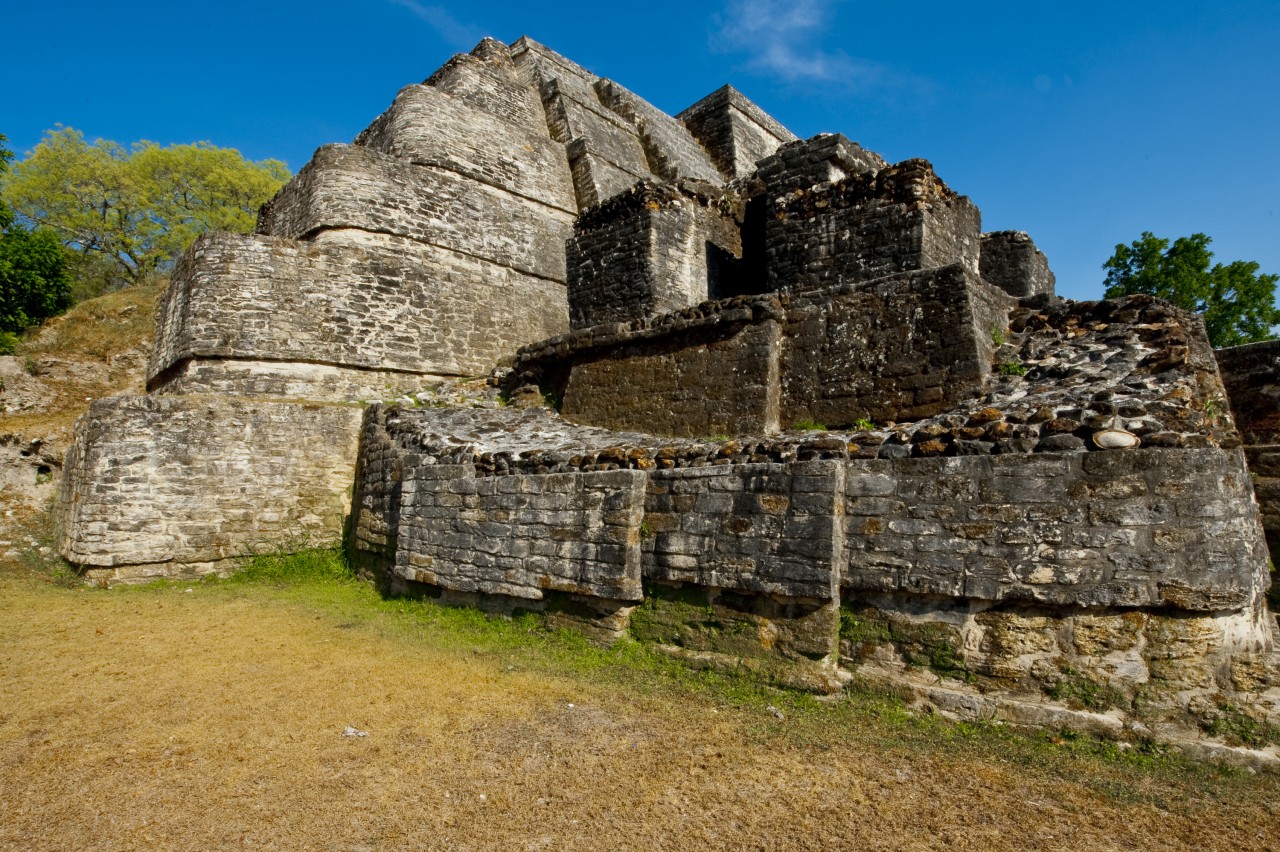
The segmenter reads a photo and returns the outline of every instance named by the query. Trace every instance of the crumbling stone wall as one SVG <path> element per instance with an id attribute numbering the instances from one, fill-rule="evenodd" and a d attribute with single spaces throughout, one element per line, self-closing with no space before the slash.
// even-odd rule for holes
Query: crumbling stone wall
<path id="1" fill-rule="evenodd" d="M 767 212 L 765 235 L 769 288 L 802 290 L 872 279 L 904 271 L 924 270 L 958 263 L 977 275 L 980 252 L 980 213 L 968 199 L 951 191 L 935 174 L 926 160 L 909 160 L 895 166 L 851 175 L 835 183 L 816 185 L 776 196 Z"/>
<path id="2" fill-rule="evenodd" d="M 543 383 L 567 416 L 584 423 L 615 428 L 641 428 L 681 436 L 766 433 L 802 421 L 814 420 L 828 426 L 847 426 L 864 419 L 904 420 L 930 416 L 974 392 L 990 373 L 994 350 L 992 329 L 1003 329 L 1014 301 L 961 267 L 954 266 L 806 292 L 734 298 L 648 320 L 585 329 L 521 350 L 511 381 Z M 920 324 L 920 317 L 928 317 L 928 332 Z"/>
<path id="3" fill-rule="evenodd" d="M 779 373 L 781 384 L 780 419 L 784 426 L 806 421 L 844 428 L 864 419 L 878 422 L 915 420 L 930 416 L 975 393 L 991 372 L 993 350 L 992 330 L 1004 328 L 1012 302 L 958 265 L 918 273 L 899 275 L 861 284 L 845 284 L 829 289 L 792 294 L 786 299 L 786 321 L 782 329 Z"/>
<path id="4" fill-rule="evenodd" d="M 1216 350 L 1216 354 L 1231 412 L 1242 439 L 1270 550 L 1273 565 L 1280 562 L 1280 341 L 1266 341 L 1258 343 Z M 1280 584 L 1273 584 L 1271 595 L 1273 606 L 1280 601 Z M 1225 414 L 1217 404 L 1212 413 L 1220 417 Z"/>
<path id="5" fill-rule="evenodd" d="M 846 589 L 859 592 L 892 592 L 1081 607 L 1166 607 L 1203 612 L 1247 609 L 1258 600 L 1270 579 L 1242 452 L 1202 449 L 1198 450 L 1152 450 L 863 461 L 851 462 L 847 475 Z"/>
<path id="6" fill-rule="evenodd" d="M 845 439 L 830 437 L 770 448 L 758 443 L 662 444 L 655 438 L 572 426 L 542 412 L 501 412 L 476 425 L 460 413 L 376 407 L 367 414 L 361 462 L 362 527 L 375 533 L 354 538 L 372 570 L 430 589 L 492 588 L 500 599 L 557 587 L 588 591 L 581 578 L 620 569 L 582 566 L 589 556 L 637 554 L 642 605 L 609 609 L 613 629 L 708 659 L 788 660 L 791 681 L 818 689 L 838 688 L 837 660 L 850 667 L 922 666 L 944 676 L 1034 693 L 1033 702 L 1074 694 L 1146 720 L 1185 718 L 1201 702 L 1261 688 L 1247 662 L 1270 649 L 1272 624 L 1258 607 L 1267 562 L 1241 451 L 1212 448 L 1019 453 L 988 457 L 852 459 Z M 544 555 L 572 579 L 529 579 L 517 562 L 541 538 Z M 594 522 L 581 506 L 615 506 L 603 492 L 591 497 L 593 482 L 627 495 L 611 526 Z M 398 508 L 386 495 L 397 487 L 404 493 Z M 405 475 L 388 475 L 388 463 L 399 463 Z"/>
<path id="7" fill-rule="evenodd" d="M 680 310 L 707 300 L 737 294 L 718 290 L 733 290 L 734 265 L 742 253 L 741 237 L 735 221 L 717 206 L 718 198 L 669 185 L 644 182 L 579 216 L 567 250 L 569 273 L 568 292 L 571 326 L 577 329 L 612 322 L 623 322 Z"/>
<path id="8" fill-rule="evenodd" d="M 782 146 L 759 163 L 755 176 L 767 193 L 771 203 L 801 193 L 818 185 L 838 182 L 851 175 L 874 174 L 890 165 L 877 154 L 864 149 L 841 134 L 822 133 L 805 140 L 796 140 Z"/>
<path id="9" fill-rule="evenodd" d="M 1050 299 L 1054 296 L 1055 278 L 1048 265 L 1047 259 L 1025 232 L 1015 231 L 982 233 L 981 243 L 980 269 L 983 278 L 1013 296 L 1023 299 Z"/>

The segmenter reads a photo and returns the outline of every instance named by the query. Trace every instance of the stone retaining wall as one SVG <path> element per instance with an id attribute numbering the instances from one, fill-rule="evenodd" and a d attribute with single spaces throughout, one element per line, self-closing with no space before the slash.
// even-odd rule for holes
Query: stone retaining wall
<path id="1" fill-rule="evenodd" d="M 1193 691 L 1246 689 L 1249 676 L 1236 668 L 1271 649 L 1272 625 L 1261 603 L 1268 565 L 1241 450 L 1105 450 L 971 457 L 730 463 L 737 444 L 698 466 L 661 469 L 665 449 L 654 444 L 602 446 L 614 433 L 577 427 L 527 413 L 495 413 L 488 430 L 473 431 L 455 414 L 372 406 L 366 419 L 357 487 L 360 532 L 352 539 L 364 566 L 378 573 L 448 590 L 534 598 L 551 589 L 635 603 L 643 583 L 644 604 L 630 613 L 635 636 L 695 653 L 799 662 L 802 682 L 831 685 L 829 665 L 838 655 L 854 667 L 874 659 L 930 667 L 948 677 L 989 677 L 1009 687 L 1055 690 L 1111 688 L 1114 701 L 1130 703 L 1149 679 L 1169 678 L 1147 690 L 1154 706 L 1182 709 Z M 481 445 L 502 444 L 504 434 L 523 457 L 590 455 L 598 461 L 583 473 L 520 473 L 514 464 L 495 469 Z M 614 608 L 615 627 L 626 629 L 625 611 Z"/>
<path id="2" fill-rule="evenodd" d="M 206 396 L 146 396 L 97 399 L 77 425 L 75 442 L 67 454 L 59 501 L 60 550 L 69 561 L 84 567 L 87 578 L 122 583 L 159 577 L 187 577 L 229 569 L 239 557 L 289 548 L 330 545 L 339 541 L 349 498 L 361 413 L 357 406 L 258 401 Z"/>
<path id="3" fill-rule="evenodd" d="M 337 232 L 311 243 L 269 237 L 214 234 L 203 236 L 180 260 L 159 306 L 156 344 L 148 368 L 149 385 L 154 389 L 176 378 L 172 372 L 185 361 L 265 361 L 323 364 L 357 370 L 442 375 L 473 375 L 485 372 L 520 343 L 563 331 L 567 325 L 563 285 L 482 260 L 402 238 L 356 232 Z M 230 377 L 245 368 L 227 364 L 221 381 L 196 382 L 188 373 L 185 385 L 242 394 L 273 393 L 277 385 L 232 381 Z M 345 394 L 343 387 L 316 383 L 309 392 L 297 385 L 280 389 L 312 399 L 385 399 L 386 393 Z M 371 384 L 369 377 L 353 376 L 345 381 L 354 386 Z"/>

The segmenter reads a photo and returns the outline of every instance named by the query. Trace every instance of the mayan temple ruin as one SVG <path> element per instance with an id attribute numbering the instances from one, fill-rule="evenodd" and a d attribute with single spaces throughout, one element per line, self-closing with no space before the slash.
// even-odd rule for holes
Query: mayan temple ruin
<path id="1" fill-rule="evenodd" d="M 1057 298 L 1048 261 L 1024 232 L 983 233 L 979 209 L 918 158 L 892 164 L 837 133 L 800 140 L 728 85 L 673 116 L 525 37 L 508 46 L 490 39 L 403 91 L 351 144 L 327 145 L 261 210 L 255 235 L 206 234 L 179 260 L 160 308 L 146 396 L 98 399 L 79 423 L 60 492 L 61 553 L 96 583 L 227 573 L 253 553 L 345 541 L 353 564 L 387 590 L 500 612 L 534 610 L 607 643 L 628 635 L 701 665 L 754 668 L 788 685 L 830 694 L 858 675 L 954 716 L 1140 737 L 1168 730 L 1211 730 L 1216 719 L 1280 725 L 1280 665 L 1267 598 L 1271 577 L 1264 523 L 1280 546 L 1280 348 L 1266 343 L 1214 353 L 1199 318 L 1147 297 L 1078 303 Z M 478 407 L 431 405 L 432 386 L 487 376 L 503 403 Z"/>

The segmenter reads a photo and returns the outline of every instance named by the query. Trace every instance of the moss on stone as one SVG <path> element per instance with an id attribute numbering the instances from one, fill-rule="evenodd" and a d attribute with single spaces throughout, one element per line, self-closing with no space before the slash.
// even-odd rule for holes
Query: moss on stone
<path id="1" fill-rule="evenodd" d="M 1113 708 L 1130 708 L 1134 702 L 1123 690 L 1094 680 L 1068 665 L 1060 668 L 1059 676 L 1045 686 L 1045 692 L 1050 698 L 1064 702 L 1074 709 L 1082 709 L 1101 711 Z"/>
<path id="2" fill-rule="evenodd" d="M 876 645 L 889 644 L 913 667 L 930 669 L 941 676 L 969 681 L 973 677 L 965 665 L 959 651 L 960 642 L 958 632 L 952 625 L 939 622 L 916 622 L 895 618 L 872 607 L 852 608 L 841 607 L 840 616 L 840 644 L 848 643 L 854 659 L 861 660 L 870 655 Z"/>

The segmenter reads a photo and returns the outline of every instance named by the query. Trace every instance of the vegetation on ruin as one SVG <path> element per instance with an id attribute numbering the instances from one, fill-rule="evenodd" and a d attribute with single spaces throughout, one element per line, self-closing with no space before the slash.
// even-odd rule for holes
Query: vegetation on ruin
<path id="1" fill-rule="evenodd" d="M 14 164 L 3 185 L 3 196 L 22 223 L 51 229 L 78 256 L 76 273 L 85 296 L 117 287 L 155 281 L 200 234 L 210 230 L 248 233 L 253 229 L 259 207 L 272 197 L 290 175 L 280 160 L 247 161 L 237 150 L 220 148 L 207 142 L 163 147 L 144 140 L 126 147 L 110 140 L 87 141 L 80 131 L 67 127 L 47 132 L 44 138 L 26 158 Z"/>
<path id="2" fill-rule="evenodd" d="M 1026 366 L 1019 361 L 1006 361 L 997 365 L 997 371 L 1000 375 L 1016 377 L 1025 376 L 1028 371 Z"/>
<path id="3" fill-rule="evenodd" d="M 796 431 L 828 431 L 828 426 L 811 418 L 806 418 L 794 423 L 791 428 Z"/>
<path id="4" fill-rule="evenodd" d="M 1114 255 L 1104 263 L 1107 298 L 1136 294 L 1155 296 L 1203 316 L 1210 341 L 1214 347 L 1232 346 L 1275 338 L 1273 327 L 1280 324 L 1280 311 L 1275 304 L 1276 283 L 1280 276 L 1260 273 L 1257 262 L 1235 261 L 1228 264 L 1214 263 L 1208 235 L 1198 233 L 1171 241 L 1146 232 L 1129 245 L 1117 244 Z"/>

